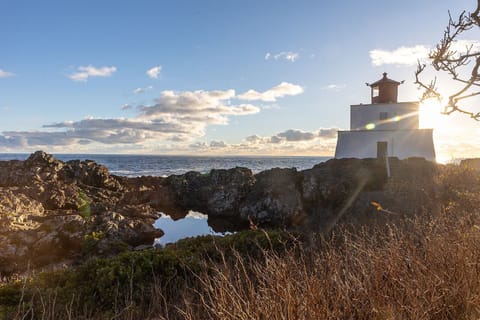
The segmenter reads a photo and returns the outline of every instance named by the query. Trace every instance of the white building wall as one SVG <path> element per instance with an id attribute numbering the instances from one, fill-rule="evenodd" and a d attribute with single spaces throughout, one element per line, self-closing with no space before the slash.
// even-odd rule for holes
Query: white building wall
<path id="1" fill-rule="evenodd" d="M 374 124 L 375 126 L 374 130 L 395 130 L 418 129 L 419 125 L 418 102 L 404 102 L 400 103 L 380 104 L 351 105 L 350 124 L 350 130 L 365 130 L 369 124 Z M 380 120 L 380 113 L 387 113 L 387 120 Z"/>
<path id="2" fill-rule="evenodd" d="M 335 154 L 335 158 L 377 158 L 377 142 L 386 141 L 388 144 L 388 156 L 398 157 L 399 159 L 403 159 L 411 157 L 422 157 L 430 161 L 435 161 L 435 153 L 433 141 L 433 129 L 417 129 L 413 130 L 383 131 L 372 130 L 370 131 L 339 131 L 337 145 Z"/>

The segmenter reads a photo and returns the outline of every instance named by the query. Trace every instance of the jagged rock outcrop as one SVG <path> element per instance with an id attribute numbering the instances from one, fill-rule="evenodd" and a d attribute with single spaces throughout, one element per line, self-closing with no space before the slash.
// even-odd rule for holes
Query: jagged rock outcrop
<path id="1" fill-rule="evenodd" d="M 150 193 L 149 198 L 159 200 L 155 206 L 160 210 L 174 215 L 181 212 L 180 217 L 189 210 L 195 210 L 207 214 L 210 220 L 228 219 L 244 225 L 250 221 L 261 226 L 270 226 L 291 227 L 308 225 L 317 230 L 322 231 L 328 230 L 344 217 L 359 221 L 371 218 L 372 214 L 378 215 L 372 201 L 380 203 L 391 210 L 411 215 L 427 210 L 432 211 L 438 207 L 434 178 L 438 168 L 436 164 L 422 159 L 413 158 L 401 161 L 392 157 L 390 163 L 392 178 L 387 178 L 386 162 L 375 159 L 335 159 L 316 165 L 311 169 L 300 171 L 293 169 L 271 169 L 254 175 L 251 171 L 245 168 L 236 168 L 228 170 L 213 170 L 207 175 L 193 172 L 157 180 L 157 190 Z M 217 231 L 224 231 L 219 222 Z M 169 212 L 172 207 L 174 212 Z"/>
<path id="2" fill-rule="evenodd" d="M 159 237 L 164 233 L 151 225 L 158 217 L 157 211 L 148 205 L 126 205 L 122 202 L 125 189 L 118 178 L 109 174 L 108 169 L 91 161 L 70 161 L 65 163 L 41 151 L 32 154 L 26 161 L 0 161 L 0 272 L 6 273 L 53 263 L 73 261 L 91 253 L 108 255 L 124 248 L 131 248 L 148 243 L 152 244 L 154 239 Z"/>
<path id="3" fill-rule="evenodd" d="M 110 175 L 107 168 L 92 161 L 74 161 L 62 162 L 39 150 L 24 161 L 0 161 L 0 273 L 6 273 L 33 267 L 62 262 L 75 262 L 89 254 L 106 255 L 114 254 L 120 250 L 140 248 L 151 245 L 163 232 L 154 228 L 153 224 L 161 211 L 171 215 L 175 219 L 183 217 L 189 210 L 199 211 L 208 215 L 209 222 L 216 231 L 224 231 L 245 227 L 252 223 L 261 226 L 277 226 L 289 228 L 306 228 L 318 231 L 328 231 L 343 218 L 349 221 L 368 221 L 380 214 L 370 202 L 375 201 L 391 211 L 409 214 L 434 210 L 438 204 L 434 180 L 438 166 L 422 159 L 390 160 L 392 177 L 388 179 L 384 161 L 373 159 L 349 159 L 331 160 L 304 171 L 293 169 L 273 169 L 254 174 L 248 168 L 236 168 L 225 170 L 212 170 L 208 175 L 194 172 L 166 177 L 147 177 L 129 178 Z"/>
<path id="4" fill-rule="evenodd" d="M 240 205 L 239 217 L 243 219 L 251 219 L 256 223 L 282 226 L 291 224 L 293 220 L 301 219 L 305 212 L 303 206 L 302 196 L 300 186 L 302 175 L 298 173 L 296 169 L 281 169 L 277 168 L 258 173 L 255 177 L 255 181 L 246 198 Z"/>

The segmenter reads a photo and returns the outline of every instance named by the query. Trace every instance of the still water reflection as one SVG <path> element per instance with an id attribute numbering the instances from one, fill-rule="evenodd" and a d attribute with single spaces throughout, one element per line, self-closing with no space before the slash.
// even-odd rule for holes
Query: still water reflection
<path id="1" fill-rule="evenodd" d="M 154 226 L 163 230 L 165 234 L 160 238 L 156 239 L 155 243 L 157 244 L 164 245 L 169 243 L 173 243 L 183 238 L 204 235 L 223 235 L 232 233 L 230 232 L 216 232 L 209 226 L 207 221 L 208 217 L 207 215 L 194 211 L 190 211 L 183 219 L 174 220 L 169 216 L 163 213 L 161 217 L 155 222 Z"/>

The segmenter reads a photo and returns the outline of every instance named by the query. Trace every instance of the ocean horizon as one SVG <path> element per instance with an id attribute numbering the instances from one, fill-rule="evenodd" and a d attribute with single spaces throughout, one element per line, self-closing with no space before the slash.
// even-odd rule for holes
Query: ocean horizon
<path id="1" fill-rule="evenodd" d="M 203 173 L 207 173 L 213 169 L 229 169 L 237 167 L 247 167 L 255 173 L 274 168 L 295 168 L 298 170 L 303 170 L 311 168 L 315 165 L 333 158 L 334 157 L 316 156 L 253 156 L 249 155 L 233 156 L 211 156 L 197 155 L 193 156 L 183 155 L 140 155 L 118 154 L 52 154 L 58 159 L 62 161 L 79 160 L 92 160 L 107 167 L 112 174 L 129 177 L 146 176 L 167 176 L 177 174 L 183 174 L 190 171 L 195 171 Z M 24 160 L 28 158 L 31 153 L 0 153 L 0 161 L 15 160 Z"/>

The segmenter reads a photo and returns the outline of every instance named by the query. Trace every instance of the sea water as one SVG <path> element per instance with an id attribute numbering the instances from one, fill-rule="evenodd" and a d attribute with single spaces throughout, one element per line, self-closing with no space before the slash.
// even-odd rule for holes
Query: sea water
<path id="1" fill-rule="evenodd" d="M 228 169 L 238 167 L 245 167 L 251 169 L 254 173 L 273 168 L 291 168 L 295 167 L 299 170 L 307 169 L 319 163 L 330 159 L 330 157 L 271 157 L 249 156 L 234 157 L 222 156 L 170 156 L 148 155 L 114 155 L 92 154 L 55 154 L 56 158 L 63 161 L 76 160 L 92 160 L 107 167 L 112 174 L 130 177 L 135 177 L 144 175 L 157 176 L 168 176 L 174 174 L 183 174 L 189 171 L 197 171 L 203 173 L 207 173 L 212 169 Z M 29 154 L 20 153 L 0 154 L 0 160 L 24 160 L 28 158 Z"/>

